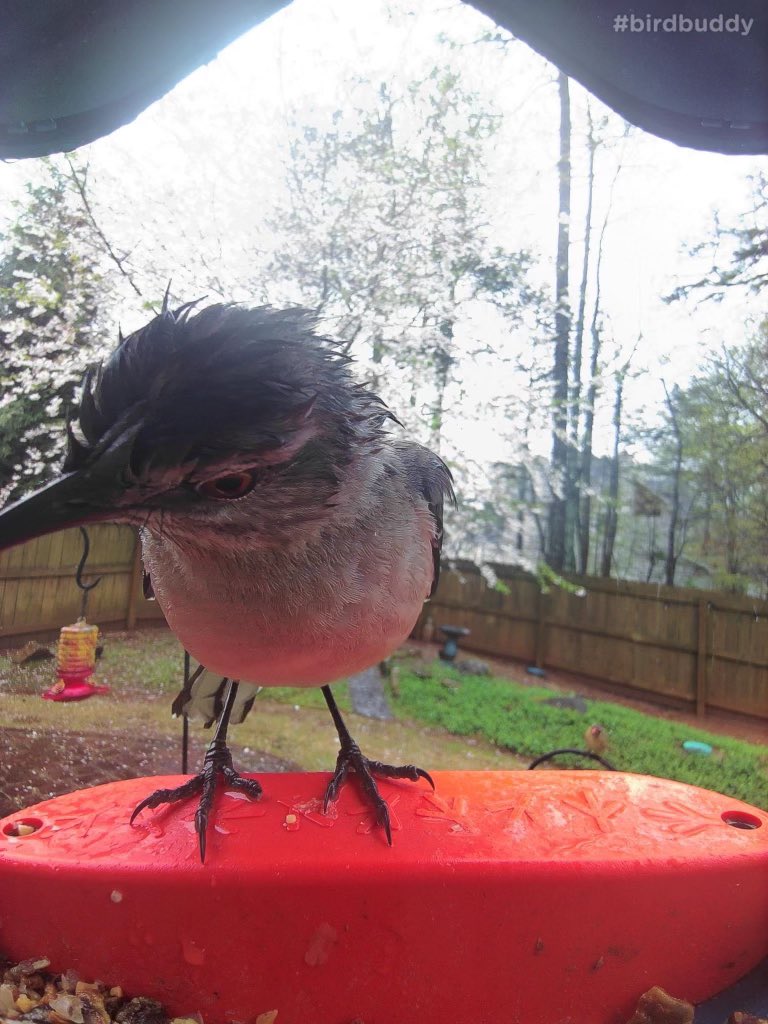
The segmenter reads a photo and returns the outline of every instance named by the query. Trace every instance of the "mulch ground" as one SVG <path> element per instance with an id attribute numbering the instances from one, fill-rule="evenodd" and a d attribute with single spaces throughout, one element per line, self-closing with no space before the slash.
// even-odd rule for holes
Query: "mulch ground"
<path id="1" fill-rule="evenodd" d="M 41 801 L 79 789 L 130 778 L 181 773 L 181 739 L 148 734 L 133 736 L 125 732 L 84 734 L 46 729 L 45 734 L 38 730 L 3 728 L 0 732 L 0 818 Z M 272 772 L 298 770 L 295 763 L 231 743 L 231 749 L 239 770 L 245 772 Z M 198 770 L 205 752 L 205 743 L 192 737 L 189 750 L 189 770 Z"/>

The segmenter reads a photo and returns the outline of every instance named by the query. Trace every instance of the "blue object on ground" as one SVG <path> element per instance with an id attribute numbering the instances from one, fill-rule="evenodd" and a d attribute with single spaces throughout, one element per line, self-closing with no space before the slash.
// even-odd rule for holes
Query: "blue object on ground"
<path id="1" fill-rule="evenodd" d="M 713 749 L 711 745 L 703 742 L 692 740 L 683 741 L 682 747 L 688 752 L 704 755 L 709 755 L 712 753 Z"/>
<path id="2" fill-rule="evenodd" d="M 544 669 L 536 666 L 529 666 L 525 669 L 527 673 L 537 677 L 545 677 L 546 673 Z"/>

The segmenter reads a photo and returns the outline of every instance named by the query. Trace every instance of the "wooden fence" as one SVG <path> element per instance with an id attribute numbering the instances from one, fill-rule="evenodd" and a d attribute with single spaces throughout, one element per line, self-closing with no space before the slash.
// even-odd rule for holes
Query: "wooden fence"
<path id="1" fill-rule="evenodd" d="M 768 602 L 720 593 L 588 577 L 568 577 L 584 593 L 580 596 L 555 587 L 543 595 L 533 578 L 502 565 L 492 566 L 506 592 L 490 588 L 472 563 L 454 563 L 454 569 L 442 573 L 439 590 L 421 615 L 421 625 L 430 615 L 436 626 L 452 623 L 472 630 L 461 646 L 475 652 L 519 659 L 533 665 L 577 673 L 637 696 L 705 714 L 710 708 L 768 718 Z"/>
<path id="2" fill-rule="evenodd" d="M 75 571 L 82 553 L 82 542 L 79 530 L 71 529 L 43 537 L 0 554 L 0 645 L 10 646 L 26 636 L 51 633 L 76 620 L 80 612 L 82 594 L 75 584 Z M 162 620 L 162 614 L 156 603 L 143 599 L 140 577 L 140 550 L 135 532 L 129 527 L 99 525 L 88 528 L 91 547 L 83 578 L 85 583 L 100 575 L 102 580 L 89 594 L 87 612 L 88 621 L 133 629 L 140 620 Z"/>
<path id="3" fill-rule="evenodd" d="M 461 645 L 468 650 L 519 659 L 536 665 L 578 673 L 627 692 L 705 713 L 710 708 L 768 718 L 768 602 L 711 592 L 586 577 L 571 580 L 585 591 L 582 597 L 557 588 L 544 595 L 533 578 L 505 566 L 492 566 L 506 592 L 490 588 L 472 563 L 453 563 L 453 569 L 443 572 L 438 592 L 422 613 L 421 625 L 430 615 L 436 625 L 451 623 L 471 628 L 471 634 Z M 73 577 L 82 552 L 81 534 L 75 529 L 53 534 L 0 554 L 0 646 L 12 646 L 30 635 L 54 632 L 79 616 L 81 596 Z M 102 575 L 102 582 L 89 594 L 88 621 L 131 629 L 142 622 L 163 620 L 158 605 L 143 598 L 140 577 L 140 549 L 133 529 L 99 524 L 90 528 L 91 548 L 84 579 Z"/>

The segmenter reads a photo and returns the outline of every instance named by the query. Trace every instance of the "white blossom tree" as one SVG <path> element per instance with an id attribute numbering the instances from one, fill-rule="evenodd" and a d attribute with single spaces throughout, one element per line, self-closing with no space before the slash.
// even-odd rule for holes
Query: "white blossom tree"
<path id="1" fill-rule="evenodd" d="M 503 318 L 505 332 L 520 327 L 529 312 L 535 317 L 544 299 L 527 279 L 533 257 L 526 251 L 506 251 L 492 240 L 492 212 L 484 206 L 485 153 L 499 127 L 499 116 L 477 94 L 465 88 L 456 69 L 437 65 L 425 76 L 396 86 L 359 81 L 353 90 L 354 102 L 345 112 L 337 111 L 323 124 L 308 125 L 295 117 L 288 151 L 286 197 L 271 219 L 278 243 L 266 276 L 274 302 L 295 301 L 317 309 L 369 369 L 370 378 L 415 434 L 440 449 L 447 405 L 462 383 L 461 363 L 488 344 L 475 326 L 479 306 Z"/>
<path id="2" fill-rule="evenodd" d="M 64 443 L 63 423 L 68 406 L 72 403 L 85 366 L 109 345 L 106 315 L 109 287 L 99 268 L 99 256 L 92 244 L 91 229 L 61 168 L 53 161 L 43 161 L 41 178 L 27 186 L 25 199 L 15 204 L 15 217 L 0 241 L 0 489 L 5 498 L 12 498 L 45 481 L 61 459 Z"/>

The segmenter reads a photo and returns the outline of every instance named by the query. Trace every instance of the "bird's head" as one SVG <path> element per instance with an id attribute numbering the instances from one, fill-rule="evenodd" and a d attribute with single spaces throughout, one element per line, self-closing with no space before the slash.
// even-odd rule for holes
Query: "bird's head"
<path id="1" fill-rule="evenodd" d="M 110 357 L 87 372 L 78 411 L 68 426 L 68 450 L 60 478 L 0 512 L 0 549 L 70 526 L 99 520 L 145 525 L 178 540 L 194 536 L 199 543 L 223 534 L 234 547 L 247 533 L 249 543 L 279 544 L 307 524 L 327 517 L 350 464 L 379 446 L 386 419 L 393 418 L 379 398 L 352 379 L 348 357 L 332 341 L 315 333 L 312 315 L 300 309 L 277 310 L 215 304 L 195 313 L 193 305 L 164 311 L 145 327 L 120 341 Z"/>

